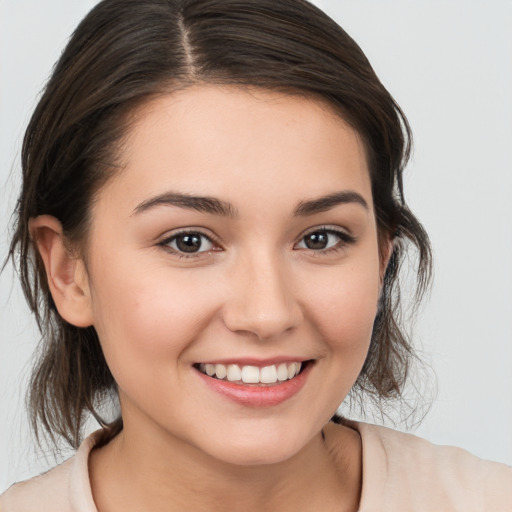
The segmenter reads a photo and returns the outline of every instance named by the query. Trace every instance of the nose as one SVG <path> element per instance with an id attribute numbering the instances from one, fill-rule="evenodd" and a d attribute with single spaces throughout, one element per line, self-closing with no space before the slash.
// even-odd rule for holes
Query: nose
<path id="1" fill-rule="evenodd" d="M 278 257 L 264 256 L 258 257 L 254 254 L 250 261 L 241 262 L 230 276 L 231 292 L 224 305 L 223 316 L 225 325 L 233 332 L 251 334 L 262 340 L 274 338 L 297 327 L 303 319 L 303 312 L 295 293 L 295 288 L 291 272 L 280 262 Z"/>

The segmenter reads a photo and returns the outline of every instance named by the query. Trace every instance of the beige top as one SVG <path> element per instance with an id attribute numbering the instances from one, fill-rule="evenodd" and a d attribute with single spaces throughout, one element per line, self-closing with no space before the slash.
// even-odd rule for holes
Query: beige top
<path id="1" fill-rule="evenodd" d="M 363 450 L 363 488 L 359 512 L 512 512 L 512 467 L 480 459 L 459 448 L 435 445 L 416 436 L 368 424 L 351 422 L 350 426 L 361 434 Z M 0 512 L 97 512 L 92 496 L 88 473 L 88 457 L 99 433 L 95 433 L 87 438 L 73 457 L 45 474 L 14 485 L 0 497 Z"/>

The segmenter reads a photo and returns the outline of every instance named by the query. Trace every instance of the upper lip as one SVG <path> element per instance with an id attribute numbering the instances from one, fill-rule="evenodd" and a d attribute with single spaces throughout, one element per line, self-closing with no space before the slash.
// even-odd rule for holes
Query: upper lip
<path id="1" fill-rule="evenodd" d="M 229 358 L 215 359 L 200 361 L 196 364 L 202 363 L 207 364 L 222 364 L 227 366 L 231 364 L 235 364 L 239 366 L 250 366 L 263 367 L 285 363 L 302 362 L 311 360 L 311 358 L 296 356 L 276 356 L 278 357 L 266 358 L 253 358 L 249 357 L 239 358 Z"/>

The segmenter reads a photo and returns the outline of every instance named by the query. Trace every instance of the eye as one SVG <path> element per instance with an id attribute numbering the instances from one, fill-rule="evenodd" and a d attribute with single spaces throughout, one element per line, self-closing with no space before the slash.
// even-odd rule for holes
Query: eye
<path id="1" fill-rule="evenodd" d="M 324 251 L 336 248 L 355 241 L 353 237 L 344 232 L 331 229 L 318 229 L 308 233 L 300 240 L 296 247 L 302 249 L 308 249 L 316 251 Z"/>
<path id="2" fill-rule="evenodd" d="M 212 240 L 203 233 L 189 231 L 191 232 L 184 232 L 178 233 L 162 241 L 159 245 L 167 247 L 178 253 L 191 254 L 195 254 L 213 250 L 216 247 Z"/>

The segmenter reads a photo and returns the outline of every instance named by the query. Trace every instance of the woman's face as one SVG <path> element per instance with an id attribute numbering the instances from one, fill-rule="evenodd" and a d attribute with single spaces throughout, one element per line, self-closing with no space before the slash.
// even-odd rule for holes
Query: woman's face
<path id="1" fill-rule="evenodd" d="M 355 132 L 324 105 L 309 99 L 259 90 L 202 86 L 155 99 L 141 110 L 120 156 L 124 167 L 98 194 L 92 210 L 92 226 L 89 238 L 86 287 L 94 324 L 119 391 L 125 428 L 158 434 L 220 460 L 238 464 L 270 463 L 285 460 L 301 450 L 331 417 L 356 380 L 368 351 L 384 265 L 380 260 L 370 182 L 363 145 Z"/>

